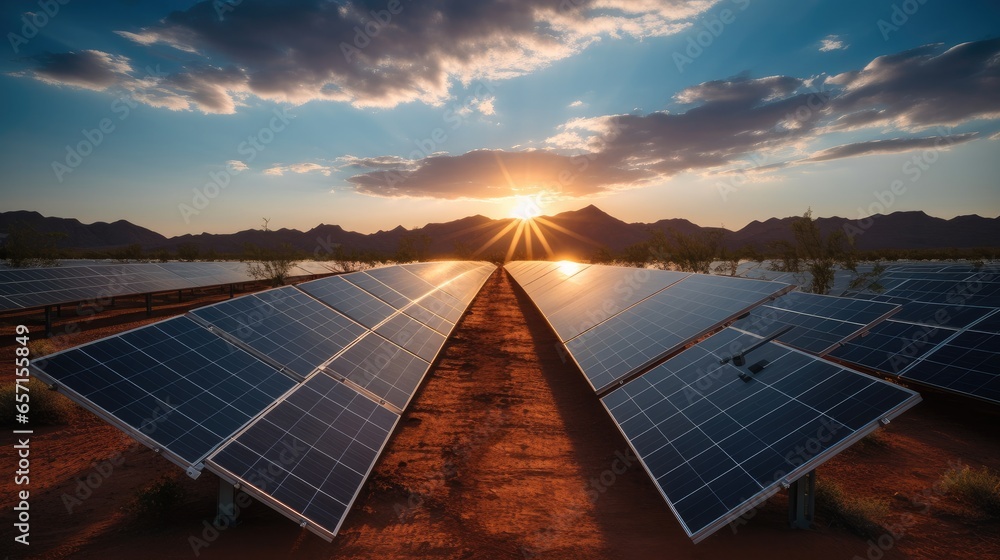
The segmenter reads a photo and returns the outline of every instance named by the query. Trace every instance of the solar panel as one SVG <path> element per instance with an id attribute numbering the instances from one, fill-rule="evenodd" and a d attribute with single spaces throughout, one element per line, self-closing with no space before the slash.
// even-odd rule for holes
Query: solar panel
<path id="1" fill-rule="evenodd" d="M 449 336 L 455 325 L 455 324 L 434 313 L 418 302 L 408 306 L 403 309 L 403 313 L 412 318 L 446 336 Z"/>
<path id="2" fill-rule="evenodd" d="M 450 281 L 441 285 L 440 289 L 460 301 L 463 307 L 463 311 L 475 297 L 483 284 L 489 277 L 495 268 L 491 265 L 479 265 L 471 269 L 454 278 Z"/>
<path id="3" fill-rule="evenodd" d="M 424 325 L 404 314 L 397 314 L 375 329 L 376 333 L 411 352 L 428 362 L 433 362 L 446 340 L 446 336 Z"/>
<path id="4" fill-rule="evenodd" d="M 0 269 L 0 310 L 39 307 L 91 300 L 102 300 L 113 297 L 195 288 L 251 281 L 246 264 L 233 262 L 184 262 L 117 264 L 94 262 L 85 265 L 73 264 L 66 266 L 25 269 Z"/>
<path id="5" fill-rule="evenodd" d="M 342 276 L 334 276 L 296 285 L 296 287 L 368 328 L 373 328 L 396 312 L 394 308 L 376 297 L 351 283 Z"/>
<path id="6" fill-rule="evenodd" d="M 467 305 L 440 289 L 436 289 L 418 301 L 420 305 L 452 323 L 457 323 L 463 314 Z"/>
<path id="7" fill-rule="evenodd" d="M 885 296 L 929 303 L 934 303 L 968 305 L 990 307 L 1000 307 L 1000 282 L 983 281 L 974 275 L 967 280 L 958 281 L 950 280 L 908 280 L 897 286 L 884 292 Z M 981 275 L 988 278 L 990 275 Z"/>
<path id="8" fill-rule="evenodd" d="M 379 280 L 371 276 L 365 272 L 357 272 L 342 276 L 342 278 L 361 288 L 397 309 L 401 309 L 410 304 L 412 300 L 393 289 Z"/>
<path id="9" fill-rule="evenodd" d="M 799 292 L 791 292 L 766 304 L 751 310 L 748 315 L 734 322 L 732 326 L 746 332 L 763 337 L 767 337 L 789 326 L 794 328 L 777 338 L 780 342 L 817 355 L 824 355 L 841 343 L 853 337 L 898 311 L 898 306 L 883 303 Z"/>
<path id="10" fill-rule="evenodd" d="M 970 326 L 969 330 L 989 333 L 1000 334 L 1000 310 L 997 310 L 987 317 L 971 326 Z"/>
<path id="11" fill-rule="evenodd" d="M 305 525 L 328 541 L 335 536 L 399 419 L 398 415 L 380 406 L 346 386 L 320 374 L 307 381 L 228 444 L 209 458 L 208 468 L 230 483 L 239 483 L 243 490 L 261 499 L 290 518 Z"/>
<path id="12" fill-rule="evenodd" d="M 418 299 L 434 289 L 434 285 L 430 284 L 417 276 L 407 271 L 402 267 L 397 266 L 372 269 L 364 272 L 367 274 L 389 286 L 395 291 L 412 300 Z"/>
<path id="13" fill-rule="evenodd" d="M 948 340 L 925 355 L 901 374 L 902 379 L 914 381 L 1000 404 L 1000 334 L 970 331 L 963 332 Z"/>
<path id="14" fill-rule="evenodd" d="M 966 327 L 990 313 L 993 309 L 989 308 L 946 304 L 915 302 L 910 301 L 902 304 L 900 311 L 892 317 L 896 320 L 933 326 L 938 326 L 959 329 Z"/>
<path id="15" fill-rule="evenodd" d="M 748 354 L 746 367 L 719 363 L 734 352 L 757 343 L 760 338 L 731 329 L 725 329 L 603 397 L 603 403 L 688 534 L 696 543 L 808 472 L 877 427 L 880 420 L 892 418 L 921 400 L 915 392 L 847 370 L 834 364 L 770 342 Z"/>
<path id="16" fill-rule="evenodd" d="M 956 330 L 900 322 L 893 320 L 888 320 L 872 328 L 865 336 L 851 340 L 833 351 L 829 355 L 839 360 L 891 375 L 897 375 L 948 338 L 956 334 Z"/>
<path id="17" fill-rule="evenodd" d="M 657 292 L 689 276 L 689 273 L 618 267 L 592 267 L 568 278 L 557 287 L 533 299 L 561 339 L 566 342 L 599 323 Z"/>
<path id="18" fill-rule="evenodd" d="M 228 335 L 230 339 L 248 347 L 304 378 L 366 332 L 365 328 L 295 288 L 289 286 L 238 298 L 195 310 L 191 314 L 216 329 Z"/>
<path id="19" fill-rule="evenodd" d="M 173 461 L 184 466 L 195 465 L 211 451 L 295 385 L 294 381 L 222 339 L 213 335 L 188 318 L 177 317 L 49 356 L 33 362 L 36 374 L 99 415 L 153 447 L 159 448 Z"/>
<path id="20" fill-rule="evenodd" d="M 744 313 L 749 309 L 789 289 L 788 285 L 771 282 L 694 274 L 684 279 L 603 322 L 566 343 L 566 347 L 594 389 L 600 393 L 621 380 L 675 351 L 686 344 Z"/>
<path id="21" fill-rule="evenodd" d="M 374 333 L 368 333 L 325 367 L 324 373 L 338 379 L 343 378 L 393 406 L 400 411 L 405 409 L 430 367 L 428 362 Z"/>

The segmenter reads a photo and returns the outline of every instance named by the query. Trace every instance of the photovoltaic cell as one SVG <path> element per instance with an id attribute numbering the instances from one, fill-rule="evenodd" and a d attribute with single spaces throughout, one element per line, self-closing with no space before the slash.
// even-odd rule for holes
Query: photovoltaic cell
<path id="1" fill-rule="evenodd" d="M 377 268 L 365 271 L 365 273 L 371 276 L 389 286 L 395 291 L 412 300 L 418 299 L 434 289 L 434 285 L 430 284 L 401 267 L 393 267 Z"/>
<path id="2" fill-rule="evenodd" d="M 696 543 L 790 482 L 811 471 L 842 448 L 876 428 L 880 419 L 893 417 L 921 400 L 916 393 L 845 369 L 828 362 L 770 342 L 748 354 L 747 366 L 719 363 L 739 349 L 751 346 L 761 339 L 732 329 L 725 329 L 603 397 L 602 401 L 689 535 Z M 749 367 L 764 364 L 755 374 Z"/>
<path id="3" fill-rule="evenodd" d="M 430 367 L 428 362 L 404 350 L 395 344 L 374 333 L 369 333 L 335 359 L 324 369 L 324 373 L 337 378 L 342 377 L 386 401 L 400 410 L 404 410 Z"/>
<path id="4" fill-rule="evenodd" d="M 938 347 L 902 373 L 901 378 L 939 387 L 950 391 L 994 402 L 1000 404 L 1000 334 L 970 331 L 959 334 Z"/>
<path id="5" fill-rule="evenodd" d="M 932 350 L 939 344 L 955 334 L 956 330 L 919 325 L 888 320 L 872 328 L 865 336 L 851 340 L 833 351 L 829 355 L 839 360 L 891 375 L 897 375 Z"/>
<path id="6" fill-rule="evenodd" d="M 341 276 L 346 280 L 368 292 L 397 309 L 401 309 L 412 303 L 411 299 L 401 294 L 379 280 L 369 275 L 365 272 L 357 272 Z"/>
<path id="7" fill-rule="evenodd" d="M 926 325 L 958 329 L 966 327 L 990 313 L 993 309 L 987 308 L 945 304 L 914 302 L 907 302 L 902 305 L 900 311 L 892 317 L 899 321 L 915 323 Z"/>
<path id="8" fill-rule="evenodd" d="M 305 377 L 363 334 L 365 328 L 293 287 L 285 287 L 227 301 L 195 310 L 191 314 L 216 328 L 300 376 Z"/>
<path id="9" fill-rule="evenodd" d="M 561 339 L 567 341 L 614 315 L 659 291 L 688 277 L 688 273 L 669 271 L 658 271 L 627 267 L 596 267 L 592 266 L 568 278 L 554 289 L 534 300 Z"/>
<path id="10" fill-rule="evenodd" d="M 403 314 L 397 314 L 376 329 L 376 333 L 411 352 L 428 362 L 433 362 L 446 340 L 445 336 L 434 330 Z"/>
<path id="11" fill-rule="evenodd" d="M 242 485 L 243 489 L 265 500 L 294 520 L 303 520 L 328 541 L 337 533 L 400 417 L 345 386 L 321 374 L 307 381 L 230 443 L 214 454 L 208 462 L 209 467 L 223 478 Z"/>
<path id="12" fill-rule="evenodd" d="M 50 356 L 35 362 L 36 373 L 59 387 L 72 391 L 110 420 L 128 427 L 132 433 L 147 438 L 188 465 L 192 466 L 296 384 L 291 379 L 222 339 L 210 333 L 188 318 L 178 317 Z"/>
<path id="13" fill-rule="evenodd" d="M 802 350 L 819 355 L 824 355 L 839 344 L 859 334 L 871 325 L 883 320 L 898 310 L 898 306 L 876 302 L 798 292 L 791 292 L 765 305 L 752 309 L 747 316 L 733 323 L 733 327 L 765 338 L 788 326 L 792 329 L 776 339 L 781 342 Z"/>
<path id="14" fill-rule="evenodd" d="M 333 276 L 297 285 L 296 287 L 368 328 L 373 328 L 393 314 L 397 310 L 381 300 L 351 283 L 342 276 Z"/>
<path id="15" fill-rule="evenodd" d="M 594 389 L 600 392 L 622 379 L 663 357 L 768 299 L 789 289 L 788 285 L 771 282 L 702 275 L 691 275 L 569 341 L 566 346 Z"/>

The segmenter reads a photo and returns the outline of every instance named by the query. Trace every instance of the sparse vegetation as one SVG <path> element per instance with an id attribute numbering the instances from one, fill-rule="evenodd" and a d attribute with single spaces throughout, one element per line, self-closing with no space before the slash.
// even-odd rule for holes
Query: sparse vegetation
<path id="1" fill-rule="evenodd" d="M 946 491 L 975 506 L 985 513 L 994 516 L 1000 516 L 1000 474 L 985 467 L 977 470 L 965 465 L 951 468 L 943 475 L 942 486 Z"/>
<path id="2" fill-rule="evenodd" d="M 134 498 L 126 507 L 127 512 L 133 515 L 140 520 L 157 520 L 162 519 L 183 502 L 185 497 L 185 490 L 175 479 L 165 476 L 136 491 Z"/>
<path id="3" fill-rule="evenodd" d="M 430 248 L 433 240 L 426 233 L 406 232 L 400 238 L 395 260 L 402 263 L 428 260 Z"/>
<path id="4" fill-rule="evenodd" d="M 864 537 L 875 537 L 884 530 L 880 522 L 889 514 L 888 500 L 871 497 L 848 496 L 839 484 L 831 480 L 819 477 L 816 484 L 816 505 L 818 509 L 825 511 L 834 517 L 836 521 L 840 523 L 848 529 Z"/>
<path id="5" fill-rule="evenodd" d="M 26 394 L 29 395 L 30 411 L 29 418 L 31 427 L 68 424 L 75 417 L 77 410 L 76 406 L 67 398 L 50 389 L 46 384 L 32 376 L 26 384 L 28 390 Z M 15 425 L 15 385 L 11 383 L 4 383 L 0 388 L 0 425 L 10 427 Z"/>
<path id="6" fill-rule="evenodd" d="M 66 237 L 65 233 L 45 232 L 39 232 L 30 225 L 22 223 L 14 223 L 8 228 L 7 235 L 0 248 L 0 257 L 8 266 L 18 268 L 27 267 L 56 266 L 61 255 L 57 245 L 60 240 Z"/>
<path id="7" fill-rule="evenodd" d="M 855 445 L 855 447 L 861 450 L 878 449 L 884 449 L 890 446 L 889 440 L 883 429 L 877 429 L 860 440 Z"/>
<path id="8" fill-rule="evenodd" d="M 284 284 L 291 270 L 300 259 L 297 251 L 289 243 L 283 243 L 273 247 L 263 247 L 252 244 L 246 244 L 243 259 L 246 263 L 248 273 L 253 279 L 271 281 L 276 287 Z M 264 218 L 262 230 L 266 235 L 269 231 L 268 226 L 270 219 Z"/>

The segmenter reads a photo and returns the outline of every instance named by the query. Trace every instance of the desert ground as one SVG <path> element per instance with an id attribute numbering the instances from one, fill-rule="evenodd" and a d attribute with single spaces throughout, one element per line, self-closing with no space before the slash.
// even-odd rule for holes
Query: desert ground
<path id="1" fill-rule="evenodd" d="M 69 425 L 37 428 L 31 440 L 31 546 L 14 544 L 10 520 L 16 496 L 12 476 L 4 475 L 0 490 L 5 532 L 0 554 L 15 558 L 429 558 L 744 558 L 875 559 L 916 558 L 1000 558 L 1000 523 L 942 490 L 938 483 L 950 464 L 1000 469 L 1000 448 L 995 431 L 1000 415 L 996 407 L 921 390 L 925 400 L 881 430 L 879 437 L 857 444 L 818 468 L 818 477 L 835 481 L 849 494 L 887 502 L 883 533 L 865 537 L 849 530 L 821 508 L 811 530 L 789 529 L 785 493 L 779 493 L 742 522 L 726 527 L 696 546 L 689 540 L 639 463 L 633 462 L 618 475 L 610 470 L 630 454 L 627 444 L 574 364 L 561 361 L 554 335 L 525 294 L 499 269 L 487 282 L 443 350 L 334 541 L 330 544 L 256 501 L 240 512 L 237 525 L 220 531 L 207 528 L 214 517 L 218 479 L 207 471 L 197 480 L 87 412 L 79 410 Z M 150 319 L 138 303 L 123 303 L 82 324 L 80 333 L 60 342 L 63 346 L 80 344 L 222 299 L 224 294 L 207 294 L 180 302 L 161 302 Z M 184 488 L 184 502 L 156 518 L 138 517 L 128 509 L 138 489 L 166 476 Z M 40 333 L 38 313 L 0 318 L 0 363 L 13 364 L 14 325 L 24 321 Z M 3 469 L 14 472 L 13 436 L 3 429 Z M 101 482 L 85 499 L 71 499 L 88 475 Z M 56 322 L 56 331 L 81 318 L 68 312 Z M 12 365 L 3 367 L 2 383 L 13 383 Z"/>

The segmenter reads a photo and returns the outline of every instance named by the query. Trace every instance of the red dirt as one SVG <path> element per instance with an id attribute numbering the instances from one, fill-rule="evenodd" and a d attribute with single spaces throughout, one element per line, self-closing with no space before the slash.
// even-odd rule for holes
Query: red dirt
<path id="1" fill-rule="evenodd" d="M 812 530 L 787 529 L 785 497 L 779 494 L 734 531 L 726 527 L 697 546 L 688 539 L 639 464 L 616 476 L 609 471 L 628 446 L 575 366 L 561 362 L 555 337 L 528 299 L 502 271 L 490 279 L 457 328 L 333 543 L 324 541 L 261 504 L 253 503 L 241 513 L 239 525 L 216 534 L 203 532 L 213 515 L 218 480 L 208 472 L 193 481 L 169 463 L 83 410 L 72 425 L 38 429 L 32 439 L 31 508 L 31 546 L 12 545 L 6 528 L 1 553 L 44 558 L 192 557 L 190 538 L 203 538 L 208 546 L 197 551 L 204 558 L 382 558 L 405 557 L 450 558 L 773 558 L 847 559 L 868 557 L 870 542 L 834 524 L 821 512 Z M 957 398 L 927 395 L 922 403 L 884 429 L 878 442 L 856 445 L 818 469 L 819 478 L 836 480 L 848 494 L 888 500 L 890 513 L 882 522 L 897 532 L 896 538 L 882 536 L 883 558 L 987 558 L 1000 556 L 1000 524 L 937 489 L 936 483 L 952 462 L 1000 469 L 1000 450 L 989 426 L 997 426 L 998 410 Z M 124 510 L 138 488 L 162 476 L 170 476 L 186 489 L 186 503 L 159 520 L 138 520 Z M 81 479 L 98 472 L 91 462 L 101 463 L 119 453 L 124 462 L 69 514 L 62 495 L 72 495 Z M 122 311 L 103 318 L 70 342 L 77 344 L 147 322 Z M 12 321 L 0 325 L 0 363 L 13 363 Z M 15 487 L 6 475 L 0 493 L 5 521 L 11 517 Z M 207 302 L 202 300 L 158 310 L 158 319 Z M 13 470 L 8 431 L 4 429 L 4 466 Z M 600 492 L 590 500 L 593 479 Z M 10 382 L 9 368 L 4 368 L 4 383 Z"/>

